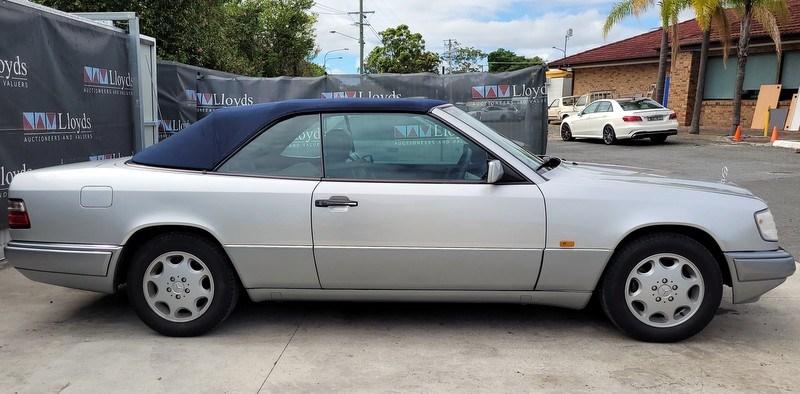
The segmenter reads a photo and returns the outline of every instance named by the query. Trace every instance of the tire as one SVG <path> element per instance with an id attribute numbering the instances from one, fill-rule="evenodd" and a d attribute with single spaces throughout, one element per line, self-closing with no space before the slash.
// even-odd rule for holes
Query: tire
<path id="1" fill-rule="evenodd" d="M 614 130 L 610 125 L 608 125 L 604 127 L 603 132 L 603 142 L 607 145 L 612 145 L 616 143 L 617 141 Z"/>
<path id="2" fill-rule="evenodd" d="M 692 238 L 678 233 L 661 233 L 641 237 L 621 247 L 612 258 L 601 282 L 600 303 L 606 315 L 616 327 L 633 338 L 649 342 L 675 342 L 691 337 L 705 328 L 714 316 L 721 302 L 723 279 L 719 264 L 707 248 Z"/>
<path id="3" fill-rule="evenodd" d="M 659 135 L 655 136 L 651 136 L 650 139 L 652 143 L 657 144 L 661 144 L 665 142 L 667 140 L 667 136 L 665 135 Z"/>
<path id="4" fill-rule="evenodd" d="M 238 301 L 240 289 L 236 275 L 227 256 L 218 245 L 205 238 L 187 233 L 172 232 L 156 236 L 140 247 L 134 255 L 127 273 L 127 291 L 130 304 L 144 323 L 154 330 L 164 335 L 178 337 L 198 336 L 210 331 L 224 321 L 234 309 Z"/>
<path id="5" fill-rule="evenodd" d="M 561 137 L 563 141 L 570 141 L 574 140 L 574 138 L 571 133 L 571 129 L 568 124 L 562 124 L 561 127 Z"/>

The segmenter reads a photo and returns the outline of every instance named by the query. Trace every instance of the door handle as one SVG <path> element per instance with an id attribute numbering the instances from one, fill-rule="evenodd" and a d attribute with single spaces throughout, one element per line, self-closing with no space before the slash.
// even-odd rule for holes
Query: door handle
<path id="1" fill-rule="evenodd" d="M 335 207 L 339 206 L 348 207 L 354 207 L 358 206 L 358 202 L 351 200 L 345 196 L 333 196 L 328 199 L 315 200 L 315 207 Z"/>

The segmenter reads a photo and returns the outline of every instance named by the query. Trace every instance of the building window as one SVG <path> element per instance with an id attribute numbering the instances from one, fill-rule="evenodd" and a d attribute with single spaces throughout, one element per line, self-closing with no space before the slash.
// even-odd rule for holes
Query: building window
<path id="1" fill-rule="evenodd" d="M 733 99 L 734 88 L 737 68 L 737 60 L 736 56 L 730 56 L 725 68 L 721 57 L 710 57 L 707 64 L 706 81 L 704 99 Z M 767 53 L 763 54 L 755 54 L 748 56 L 745 77 L 743 85 L 743 98 L 750 99 L 756 99 L 761 85 L 776 83 L 777 60 L 775 53 Z"/>
<path id="2" fill-rule="evenodd" d="M 797 71 L 800 70 L 800 52 L 786 52 L 783 56 L 781 79 L 782 89 L 785 90 L 793 90 L 795 94 L 800 87 L 800 73 Z"/>

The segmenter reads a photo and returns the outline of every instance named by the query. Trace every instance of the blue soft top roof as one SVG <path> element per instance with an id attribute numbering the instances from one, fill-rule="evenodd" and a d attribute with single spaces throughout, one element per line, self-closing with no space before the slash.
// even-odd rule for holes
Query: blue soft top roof
<path id="1" fill-rule="evenodd" d="M 425 113 L 434 107 L 445 103 L 444 101 L 425 99 L 301 99 L 219 109 L 173 136 L 134 155 L 131 162 L 139 164 L 163 167 L 196 170 L 213 170 L 223 160 L 262 129 L 278 120 L 292 115 L 325 112 L 398 112 Z"/>

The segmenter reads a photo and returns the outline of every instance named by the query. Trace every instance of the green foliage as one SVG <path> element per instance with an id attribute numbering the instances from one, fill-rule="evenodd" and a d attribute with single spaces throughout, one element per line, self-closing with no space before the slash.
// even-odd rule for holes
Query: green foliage
<path id="1" fill-rule="evenodd" d="M 489 65 L 489 72 L 500 72 L 517 70 L 537 65 L 541 65 L 545 63 L 544 60 L 537 56 L 531 58 L 527 58 L 512 51 L 502 48 L 498 48 L 498 49 L 488 54 L 487 57 Z"/>
<path id="2" fill-rule="evenodd" d="M 477 48 L 469 47 L 458 47 L 453 55 L 453 66 L 451 72 L 455 73 L 478 72 L 482 70 L 481 66 L 478 63 L 483 59 L 487 57 L 487 54 Z"/>
<path id="3" fill-rule="evenodd" d="M 420 33 L 412 33 L 407 25 L 402 24 L 394 28 L 389 28 L 379 33 L 383 45 L 375 47 L 370 53 L 365 63 L 365 71 L 369 73 L 403 73 L 436 72 L 440 61 L 439 57 L 436 53 L 425 50 L 425 42 Z"/>
<path id="4" fill-rule="evenodd" d="M 141 33 L 157 38 L 157 49 L 159 58 L 240 74 L 256 76 L 299 75 L 318 75 L 319 71 L 310 64 L 310 60 L 317 52 L 313 27 L 317 17 L 309 11 L 314 0 L 35 0 L 40 3 L 67 12 L 100 12 L 133 11 L 139 14 Z"/>

